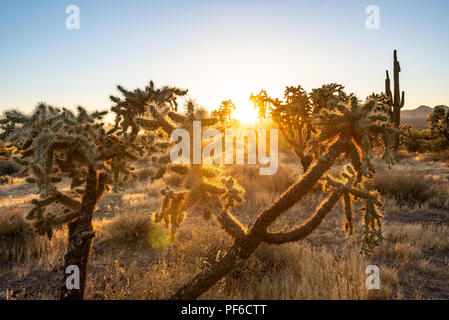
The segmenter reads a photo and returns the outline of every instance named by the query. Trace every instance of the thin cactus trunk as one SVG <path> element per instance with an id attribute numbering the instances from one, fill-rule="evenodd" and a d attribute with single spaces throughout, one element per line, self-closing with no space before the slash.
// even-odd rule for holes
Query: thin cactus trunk
<path id="1" fill-rule="evenodd" d="M 184 286 L 175 294 L 170 299 L 182 300 L 195 299 L 208 290 L 216 283 L 244 261 L 247 260 L 262 242 L 273 243 L 283 243 L 300 240 L 315 230 L 328 213 L 329 213 L 341 197 L 342 192 L 338 191 L 332 194 L 305 223 L 290 232 L 284 233 L 269 233 L 268 228 L 279 216 L 290 208 L 310 192 L 320 179 L 334 163 L 337 158 L 342 152 L 346 141 L 341 137 L 330 146 L 327 153 L 311 166 L 302 178 L 295 183 L 276 201 L 272 205 L 261 212 L 258 216 L 252 228 L 246 233 L 242 233 L 242 236 L 236 239 L 234 244 L 224 258 L 213 264 L 207 269 L 199 274 Z"/>
<path id="2" fill-rule="evenodd" d="M 96 235 L 92 225 L 93 213 L 98 200 L 102 195 L 106 181 L 106 176 L 101 174 L 98 178 L 97 171 L 91 168 L 86 185 L 86 190 L 82 202 L 79 218 L 68 225 L 69 229 L 68 236 L 68 247 L 67 252 L 64 258 L 64 283 L 61 292 L 61 300 L 80 300 L 84 299 L 85 292 L 87 284 L 88 265 L 93 239 Z M 68 289 L 66 285 L 67 278 L 71 275 L 65 273 L 65 271 L 69 265 L 78 266 L 80 273 L 80 289 Z"/>

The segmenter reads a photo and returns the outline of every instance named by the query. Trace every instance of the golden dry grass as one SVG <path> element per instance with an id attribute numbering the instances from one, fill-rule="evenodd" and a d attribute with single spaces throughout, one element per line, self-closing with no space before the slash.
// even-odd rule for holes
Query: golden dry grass
<path id="1" fill-rule="evenodd" d="M 319 228 L 304 241 L 278 246 L 262 245 L 249 260 L 203 295 L 203 299 L 419 299 L 447 297 L 449 285 L 449 247 L 448 186 L 449 168 L 442 162 L 421 161 L 415 157 L 403 156 L 393 170 L 380 169 L 375 184 L 384 192 L 384 242 L 369 259 L 359 254 L 360 216 L 355 217 L 357 232 L 353 238 L 347 238 L 342 229 L 344 219 L 340 206 L 336 207 Z M 150 184 L 138 179 L 128 184 L 126 192 L 105 195 L 99 206 L 94 225 L 97 232 L 90 265 L 88 295 L 89 299 L 164 299 L 212 262 L 224 255 L 231 242 L 214 220 L 206 220 L 197 216 L 188 216 L 172 244 L 161 226 L 152 224 L 151 215 L 159 209 L 161 200 L 159 192 L 163 182 Z M 34 190 L 28 189 L 20 179 L 12 185 L 0 187 L 4 200 L 0 205 L 0 254 L 6 262 L 0 263 L 0 281 L 19 279 L 26 281 L 32 277 L 51 278 L 53 268 L 61 262 L 65 247 L 66 229 L 57 230 L 51 242 L 45 237 L 33 237 L 23 219 L 29 200 L 34 197 Z M 246 224 L 251 223 L 258 212 L 277 197 L 302 170 L 289 154 L 282 154 L 283 162 L 275 176 L 259 176 L 257 166 L 230 166 L 229 171 L 247 190 L 245 204 L 234 213 Z M 324 196 L 317 190 L 287 213 L 274 225 L 274 229 L 288 229 L 306 219 Z M 10 281 L 11 298 L 42 299 L 57 299 L 56 290 L 36 287 L 34 294 L 23 292 Z M 381 290 L 368 290 L 365 286 L 365 267 L 371 264 L 379 265 L 381 272 Z M 153 230 L 157 230 L 158 245 L 154 246 Z M 422 196 L 422 190 L 431 190 L 430 195 Z M 177 184 L 173 177 L 167 177 L 171 184 Z"/>

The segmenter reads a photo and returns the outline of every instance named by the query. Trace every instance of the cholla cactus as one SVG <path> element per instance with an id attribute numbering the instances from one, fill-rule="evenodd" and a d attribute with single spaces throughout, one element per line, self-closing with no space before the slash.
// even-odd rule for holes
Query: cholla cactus
<path id="1" fill-rule="evenodd" d="M 69 290 L 63 285 L 61 299 L 82 299 L 85 291 L 88 263 L 92 242 L 95 235 L 92 224 L 94 210 L 103 193 L 111 188 L 118 192 L 120 183 L 132 176 L 134 169 L 130 163 L 148 152 L 159 152 L 158 145 L 139 137 L 139 127 L 135 118 L 150 111 L 147 105 L 150 101 L 162 108 L 175 105 L 176 97 L 186 92 L 173 88 L 154 89 L 152 82 L 144 91 L 129 92 L 119 87 L 126 99 L 110 97 L 115 104 L 111 110 L 116 113 L 115 127 L 107 132 L 103 121 L 106 111 L 90 113 L 80 106 L 75 114 L 64 108 L 57 108 L 41 103 L 30 116 L 17 111 L 6 112 L 0 123 L 1 132 L 0 139 L 10 144 L 16 151 L 15 159 L 24 169 L 23 173 L 29 175 L 27 182 L 38 185 L 41 199 L 32 200 L 33 207 L 26 218 L 33 220 L 37 232 L 52 237 L 53 228 L 65 224 L 69 224 L 68 249 L 64 259 L 65 266 L 76 265 L 80 270 L 80 290 Z M 66 192 L 64 188 L 65 183 L 70 183 L 70 190 Z M 164 124 L 158 123 L 155 130 Z"/>
<path id="2" fill-rule="evenodd" d="M 274 99 L 268 96 L 265 90 L 261 90 L 258 95 L 251 94 L 250 99 L 258 111 L 260 118 L 271 118 L 280 130 L 287 142 L 293 149 L 295 153 L 300 159 L 304 172 L 308 169 L 316 154 L 312 141 L 316 130 L 312 124 L 312 116 L 326 109 L 330 109 L 337 103 L 348 99 L 343 91 L 344 87 L 338 84 L 332 83 L 312 90 L 309 95 L 300 85 L 296 87 L 291 86 L 286 88 L 284 94 L 284 100 Z"/>
<path id="3" fill-rule="evenodd" d="M 227 127 L 231 127 L 236 125 L 237 124 L 236 120 L 231 117 L 232 113 L 236 108 L 236 107 L 232 100 L 225 100 L 227 101 L 223 101 L 217 110 L 212 111 L 211 116 L 213 118 L 217 119 L 223 126 Z"/>
<path id="4" fill-rule="evenodd" d="M 229 211 L 242 203 L 243 191 L 231 177 L 227 177 L 221 169 L 217 166 L 202 164 L 194 164 L 192 153 L 190 159 L 190 164 L 177 164 L 169 162 L 169 155 L 160 156 L 158 174 L 153 179 L 160 179 L 169 171 L 181 178 L 179 185 L 174 190 L 166 186 L 161 192 L 164 198 L 162 208 L 155 216 L 155 222 L 163 221 L 171 228 L 173 236 L 188 211 L 202 215 L 206 220 L 212 215 L 216 217 L 221 225 L 231 225 L 228 220 L 233 218 Z M 200 121 L 202 130 L 209 128 L 217 123 L 217 119 L 207 117 L 207 111 L 196 107 L 193 101 L 187 101 L 185 114 L 167 110 L 163 112 L 153 112 L 152 117 L 138 120 L 142 127 L 152 131 L 155 119 L 165 122 L 164 128 L 172 128 L 165 133 L 170 133 L 174 128 L 185 129 L 193 138 L 193 121 Z M 233 230 L 227 229 L 230 234 L 235 234 Z M 191 140 L 191 151 L 193 148 L 193 140 Z"/>
<path id="5" fill-rule="evenodd" d="M 437 105 L 432 112 L 428 117 L 429 127 L 433 132 L 437 132 L 439 134 L 443 136 L 448 140 L 449 140 L 449 109 L 447 106 L 441 105 Z"/>
<path id="6" fill-rule="evenodd" d="M 301 240 L 314 231 L 338 202 L 342 202 L 346 219 L 345 229 L 349 236 L 353 233 L 353 201 L 363 201 L 365 205 L 362 211 L 364 227 L 361 248 L 361 252 L 368 254 L 382 241 L 380 203 L 378 194 L 368 188 L 367 179 L 373 176 L 372 147 L 376 141 L 384 145 L 384 160 L 390 165 L 392 161 L 389 148 L 389 142 L 392 131 L 387 122 L 387 116 L 378 112 L 377 100 L 369 99 L 362 105 L 354 95 L 347 96 L 346 99 L 342 99 L 310 117 L 310 124 L 316 132 L 315 143 L 320 151 L 306 172 L 281 195 L 273 204 L 261 211 L 249 230 L 245 230 L 235 217 L 229 216 L 226 222 L 223 226 L 234 239 L 234 245 L 227 250 L 227 254 L 198 275 L 171 297 L 173 299 L 193 299 L 198 297 L 249 257 L 261 243 L 278 244 Z M 328 196 L 317 208 L 310 218 L 291 231 L 283 232 L 273 232 L 269 230 L 271 224 L 290 208 L 313 190 L 319 182 Z M 338 159 L 343 157 L 349 157 L 350 163 L 338 177 L 325 175 Z M 305 93 L 295 88 L 296 98 L 302 99 Z M 329 99 L 329 95 L 320 95 Z"/>

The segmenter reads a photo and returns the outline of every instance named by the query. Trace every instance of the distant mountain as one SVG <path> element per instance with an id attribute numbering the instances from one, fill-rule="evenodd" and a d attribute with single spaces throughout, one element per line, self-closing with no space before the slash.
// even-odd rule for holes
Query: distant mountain
<path id="1" fill-rule="evenodd" d="M 415 109 L 407 110 L 401 110 L 401 124 L 408 124 L 420 130 L 428 128 L 428 124 L 427 120 L 428 116 L 433 110 L 434 109 L 428 106 L 422 105 Z"/>
<path id="2" fill-rule="evenodd" d="M 428 106 L 422 105 L 415 109 L 409 110 L 401 110 L 401 119 L 416 118 L 426 118 L 427 120 L 427 117 L 433 110 L 434 109 Z"/>

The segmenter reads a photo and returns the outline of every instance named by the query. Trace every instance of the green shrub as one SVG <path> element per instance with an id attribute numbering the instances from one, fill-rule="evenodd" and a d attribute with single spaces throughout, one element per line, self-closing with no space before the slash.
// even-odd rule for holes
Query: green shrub
<path id="1" fill-rule="evenodd" d="M 404 145 L 408 152 L 417 152 L 421 153 L 428 152 L 439 152 L 444 150 L 449 149 L 449 141 L 443 137 L 435 133 L 430 131 L 429 129 L 419 130 L 412 128 L 409 133 L 412 136 L 404 138 Z"/>

